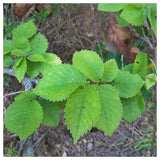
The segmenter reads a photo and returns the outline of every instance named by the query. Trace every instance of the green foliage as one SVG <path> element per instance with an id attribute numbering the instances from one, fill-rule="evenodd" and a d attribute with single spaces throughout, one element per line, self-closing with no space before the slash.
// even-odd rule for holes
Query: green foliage
<path id="1" fill-rule="evenodd" d="M 79 52 L 75 52 L 73 56 L 73 65 L 77 68 L 83 73 L 90 79 L 95 82 L 99 82 L 99 80 L 102 76 L 103 75 L 104 67 L 102 62 L 100 58 L 97 54 L 97 53 L 93 51 L 83 50 Z"/>
<path id="2" fill-rule="evenodd" d="M 47 64 L 51 65 L 60 64 L 61 64 L 61 61 L 59 57 L 55 54 L 49 53 L 44 53 L 46 54 L 43 54 L 44 59 L 45 58 Z"/>
<path id="3" fill-rule="evenodd" d="M 4 67 L 10 67 L 13 63 L 13 57 L 10 55 L 5 55 L 3 58 L 4 61 L 3 62 Z"/>
<path id="4" fill-rule="evenodd" d="M 157 21 L 155 17 L 156 16 L 152 14 L 151 10 L 148 10 L 148 18 L 153 30 L 153 31 L 157 38 Z"/>
<path id="5" fill-rule="evenodd" d="M 7 129 L 13 133 L 14 133 L 20 137 L 20 141 L 24 139 L 35 131 L 39 126 L 42 120 L 43 116 L 42 108 L 39 103 L 35 100 L 34 101 L 33 95 L 30 94 L 30 91 L 28 95 L 26 93 L 28 92 L 25 92 L 25 98 L 26 96 L 28 97 L 22 100 L 22 97 L 20 98 L 17 96 L 18 97 L 7 109 L 5 117 L 5 125 Z M 23 96 L 24 93 L 22 93 L 22 94 L 18 96 Z"/>
<path id="6" fill-rule="evenodd" d="M 16 40 L 14 39 L 25 38 L 27 39 L 33 36 L 36 32 L 36 27 L 34 23 L 33 24 L 33 20 L 31 20 L 25 23 L 23 23 L 16 28 L 12 31 L 13 39 Z"/>
<path id="7" fill-rule="evenodd" d="M 86 80 L 86 78 L 83 73 L 82 73 L 77 69 L 75 67 L 68 64 L 58 64 L 60 65 L 55 65 L 49 68 L 48 67 L 48 72 L 45 74 L 36 87 L 34 91 L 36 94 L 51 101 L 56 101 L 63 100 L 69 97 L 70 94 L 77 88 L 81 85 L 83 85 Z"/>
<path id="8" fill-rule="evenodd" d="M 30 91 L 25 91 L 27 92 L 22 92 L 24 93 L 17 95 L 19 96 L 16 96 L 14 100 L 17 101 L 21 101 L 25 100 L 28 101 L 32 100 L 36 100 L 36 95 L 32 93 L 34 92 Z"/>
<path id="9" fill-rule="evenodd" d="M 121 69 L 121 61 L 119 55 L 118 59 L 108 54 L 107 60 L 104 64 L 100 57 L 96 52 L 87 50 L 76 51 L 73 56 L 72 64 L 61 64 L 61 60 L 56 54 L 46 53 L 48 45 L 47 39 L 40 33 L 34 35 L 36 31 L 33 21 L 30 21 L 22 24 L 13 30 L 13 40 L 4 42 L 4 56 L 5 66 L 11 66 L 13 57 L 15 60 L 13 67 L 18 81 L 21 82 L 26 73 L 32 78 L 36 77 L 40 73 L 42 73 L 42 77 L 38 84 L 33 91 L 27 91 L 15 97 L 15 101 L 7 109 L 5 117 L 5 125 L 8 130 L 18 135 L 22 140 L 34 132 L 38 128 L 41 123 L 48 126 L 57 126 L 59 122 L 61 108 L 65 110 L 65 122 L 73 137 L 74 144 L 76 144 L 79 138 L 89 131 L 94 126 L 103 131 L 108 135 L 111 136 L 120 123 L 122 117 L 129 122 L 131 122 L 137 119 L 143 111 L 144 103 L 142 98 L 147 93 L 147 89 L 154 85 L 150 80 L 156 79 L 149 73 L 148 66 L 148 61 L 147 54 L 141 53 L 138 54 L 134 63 L 128 65 Z M 104 45 L 99 45 L 98 49 L 106 51 Z M 134 5 L 134 7 L 143 9 L 143 5 Z M 101 57 L 103 57 L 103 53 L 101 51 Z M 27 32 L 23 33 L 25 29 Z M 7 42 L 9 45 L 6 47 Z"/>
<path id="10" fill-rule="evenodd" d="M 149 89 L 148 91 L 144 85 L 141 89 L 141 92 L 144 100 L 148 99 L 152 97 L 152 93 Z"/>
<path id="11" fill-rule="evenodd" d="M 46 60 L 43 56 L 42 54 L 31 54 L 31 55 L 27 57 L 27 59 L 33 62 L 46 62 Z"/>
<path id="12" fill-rule="evenodd" d="M 24 58 L 19 58 L 21 59 L 17 59 L 13 67 L 15 71 L 15 74 L 19 82 L 21 82 L 27 70 L 27 66 L 26 59 Z"/>
<path id="13" fill-rule="evenodd" d="M 122 17 L 121 16 L 122 10 L 121 10 L 117 12 L 117 17 L 118 23 L 119 23 L 121 27 L 125 27 L 129 25 L 127 21 Z"/>
<path id="14" fill-rule="evenodd" d="M 149 111 L 151 108 L 156 106 L 156 103 L 150 102 L 148 102 L 147 105 L 147 109 L 145 110 Z"/>
<path id="15" fill-rule="evenodd" d="M 31 49 L 30 46 L 28 39 L 24 38 L 18 38 L 20 39 L 16 39 L 14 42 L 14 49 L 20 50 L 22 53 L 22 55 L 17 53 L 14 51 L 15 52 L 11 54 L 13 55 L 26 56 L 27 54 L 28 53 L 29 53 Z"/>
<path id="16" fill-rule="evenodd" d="M 148 66 L 147 68 L 148 64 L 148 58 L 146 53 L 142 53 L 140 52 L 136 57 L 135 61 L 133 65 L 133 69 L 132 73 L 134 74 L 138 74 L 139 75 L 143 78 L 148 74 Z"/>
<path id="17" fill-rule="evenodd" d="M 46 38 L 40 33 L 37 34 L 37 35 L 32 38 L 30 42 L 31 48 L 31 53 L 34 54 L 41 54 L 45 53 L 48 47 L 48 42 Z"/>
<path id="18" fill-rule="evenodd" d="M 143 50 L 145 47 L 145 42 L 141 39 L 137 39 L 139 40 L 135 41 L 134 46 L 135 46 L 141 50 Z M 140 36 L 141 36 L 141 35 L 140 34 Z M 144 35 L 143 34 L 143 36 L 144 36 Z"/>
<path id="19" fill-rule="evenodd" d="M 5 155 L 8 157 L 19 157 L 21 156 L 17 154 L 16 148 L 11 145 L 10 146 L 8 149 L 8 153 Z"/>
<path id="20" fill-rule="evenodd" d="M 157 22 L 156 18 L 157 14 L 157 8 L 156 4 L 146 3 L 148 4 L 142 3 L 125 3 L 127 4 L 122 3 L 112 4 L 113 3 L 107 4 L 108 3 L 104 4 L 99 4 L 98 6 L 98 10 L 102 11 L 113 12 L 117 12 L 117 18 L 120 25 L 121 26 L 123 27 L 129 25 L 129 24 L 137 26 L 143 25 L 146 20 L 147 19 L 148 19 L 151 25 L 155 35 L 157 36 Z"/>
<path id="21" fill-rule="evenodd" d="M 131 123 L 132 122 L 138 118 L 140 116 L 144 109 L 144 102 L 141 94 L 137 94 L 136 96 L 128 99 L 121 99 L 121 101 L 123 105 L 123 118 L 129 122 Z"/>
<path id="22" fill-rule="evenodd" d="M 36 10 L 34 14 L 36 18 L 38 18 L 40 21 L 45 22 L 47 17 L 51 12 L 51 10 L 44 8 L 42 8 L 39 14 Z"/>
<path id="23" fill-rule="evenodd" d="M 12 32 L 15 27 L 20 23 L 19 21 L 15 21 L 11 20 L 11 22 L 5 23 L 5 25 L 3 31 L 3 37 L 6 38 L 11 38 L 12 36 Z"/>
<path id="24" fill-rule="evenodd" d="M 154 139 L 153 133 L 153 129 L 149 129 L 147 128 L 145 132 L 145 137 L 143 137 L 139 140 L 135 141 L 135 143 L 133 143 L 133 152 L 138 151 L 142 153 L 142 154 L 146 156 L 146 150 L 151 151 L 155 146 L 156 148 L 157 143 L 157 139 L 155 137 Z M 155 156 L 157 155 L 153 155 L 151 156 Z"/>
<path id="25" fill-rule="evenodd" d="M 127 71 L 119 71 L 119 74 L 118 75 L 114 81 L 114 86 L 118 91 L 119 96 L 125 98 L 130 98 L 136 95 L 140 90 L 144 83 L 144 82 L 137 74 L 133 75 L 131 74 Z"/>
<path id="26" fill-rule="evenodd" d="M 127 4 L 123 10 L 123 11 L 120 16 L 121 17 L 129 23 L 133 25 L 138 26 L 144 23 L 147 17 L 146 11 L 144 7 L 141 8 L 140 6 L 140 8 L 135 6 L 134 4 Z"/>
<path id="27" fill-rule="evenodd" d="M 71 132 L 74 139 L 74 144 L 76 144 L 78 139 L 85 133 L 86 133 L 93 128 L 91 127 L 96 125 L 97 118 L 99 117 L 100 111 L 100 100 L 98 94 L 98 93 L 95 88 L 91 86 L 87 86 L 87 87 L 78 89 L 74 92 L 71 95 L 68 99 L 66 105 L 65 112 L 65 116 L 64 116 L 66 120 L 65 122 L 68 128 Z"/>
<path id="28" fill-rule="evenodd" d="M 100 85 L 98 88 L 99 93 L 100 97 L 101 107 L 101 112 L 99 117 L 96 123 L 96 127 L 101 130 L 108 134 L 107 135 L 111 136 L 120 123 L 120 121 L 122 117 L 123 110 L 122 109 L 122 104 L 120 100 L 119 96 L 116 89 L 112 86 L 108 84 L 104 85 Z"/>
<path id="29" fill-rule="evenodd" d="M 157 81 L 156 74 L 148 74 L 145 78 L 145 86 L 147 90 L 156 84 L 156 79 Z"/>
<path id="30" fill-rule="evenodd" d="M 13 42 L 10 40 L 5 40 L 7 39 L 3 40 L 3 54 L 5 55 L 10 52 L 13 48 Z"/>
<path id="31" fill-rule="evenodd" d="M 110 82 L 114 80 L 118 74 L 118 67 L 115 60 L 113 59 L 110 60 L 104 63 L 104 70 L 102 78 L 101 77 L 102 82 Z"/>
<path id="32" fill-rule="evenodd" d="M 27 61 L 27 73 L 31 78 L 35 78 L 39 73 L 45 74 L 46 71 L 47 73 L 47 68 L 49 68 L 53 65 L 60 64 L 61 62 L 60 58 L 57 55 L 49 53 L 45 53 L 43 54 L 34 54 L 27 57 L 27 59 L 30 61 Z M 37 56 L 37 60 L 36 58 Z"/>
<path id="33" fill-rule="evenodd" d="M 102 11 L 106 11 L 115 12 L 119 11 L 124 8 L 126 4 L 122 3 L 107 3 L 109 4 L 105 3 L 100 3 L 98 6 L 98 10 Z"/>
<path id="34" fill-rule="evenodd" d="M 43 117 L 42 124 L 46 125 L 47 126 L 57 126 L 59 122 L 60 116 L 60 110 L 59 103 L 57 102 L 51 102 L 41 98 L 40 100 L 39 98 L 39 103 L 41 104 L 43 111 Z"/>
<path id="35" fill-rule="evenodd" d="M 131 63 L 132 64 L 125 65 L 122 69 L 122 71 L 129 71 L 131 74 L 133 70 L 133 64 Z"/>
<path id="36" fill-rule="evenodd" d="M 29 77 L 33 79 L 34 77 L 35 79 L 36 75 L 37 77 L 40 72 L 42 73 L 44 69 L 45 71 L 45 65 L 42 64 L 44 63 L 38 62 L 27 61 L 27 72 L 26 70 L 27 74 L 27 75 L 31 76 Z"/>
<path id="37" fill-rule="evenodd" d="M 12 35 L 13 33 L 13 40 L 4 40 L 3 43 L 3 52 L 5 56 L 4 57 L 4 67 L 10 67 L 13 63 L 13 58 L 15 59 L 15 63 L 13 67 L 15 71 L 16 76 L 19 82 L 23 81 L 24 76 L 26 73 L 32 78 L 36 77 L 40 72 L 43 73 L 46 71 L 46 67 L 47 65 L 51 65 L 60 64 L 61 62 L 60 58 L 56 55 L 52 53 L 46 53 L 46 51 L 48 47 L 48 42 L 46 38 L 40 33 L 39 33 L 35 35 L 36 31 L 36 27 L 32 20 L 31 19 L 30 21 L 23 23 L 13 30 Z"/>

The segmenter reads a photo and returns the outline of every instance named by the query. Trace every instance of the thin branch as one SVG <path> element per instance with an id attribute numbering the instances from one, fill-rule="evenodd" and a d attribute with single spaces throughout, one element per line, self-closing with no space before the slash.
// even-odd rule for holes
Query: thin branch
<path id="1" fill-rule="evenodd" d="M 41 141 L 48 133 L 51 129 L 50 127 L 41 137 L 37 140 L 33 146 L 34 150 L 36 147 Z"/>
<path id="2" fill-rule="evenodd" d="M 4 95 L 3 99 L 9 96 L 15 95 L 21 93 L 26 92 L 24 91 L 25 90 L 21 91 L 14 92 Z"/>
<path id="3" fill-rule="evenodd" d="M 148 38 L 148 36 L 147 38 L 144 34 L 144 37 L 139 36 L 135 29 L 133 27 L 129 26 L 129 28 L 131 31 L 132 32 L 133 32 L 135 37 L 142 39 L 145 43 L 149 45 L 150 48 L 154 51 L 155 50 L 152 44 Z"/>

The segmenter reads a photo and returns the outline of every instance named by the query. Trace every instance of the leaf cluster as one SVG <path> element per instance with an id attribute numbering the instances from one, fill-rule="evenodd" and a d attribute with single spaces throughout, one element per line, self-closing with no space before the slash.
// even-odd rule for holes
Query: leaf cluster
<path id="1" fill-rule="evenodd" d="M 157 36 L 157 22 L 156 18 L 157 14 L 157 7 L 155 3 L 146 3 L 148 4 L 142 3 L 109 3 L 111 4 L 104 3 L 106 4 L 102 3 L 98 5 L 98 10 L 102 11 L 113 12 L 117 12 L 117 18 L 120 25 L 124 27 L 124 26 L 128 26 L 130 24 L 136 26 L 138 26 L 143 25 L 147 18 L 151 25 L 155 35 Z"/>
<path id="2" fill-rule="evenodd" d="M 22 24 L 17 26 L 12 32 L 12 39 L 4 39 L 3 42 L 4 65 L 4 67 L 8 67 L 13 66 L 16 76 L 19 82 L 21 82 L 25 75 L 26 74 L 32 78 L 36 77 L 41 71 L 41 73 L 45 72 L 45 66 L 50 65 L 58 64 L 62 62 L 61 61 L 59 57 L 54 54 L 50 53 L 46 53 L 46 51 L 48 47 L 48 42 L 47 40 L 40 32 L 36 34 L 36 27 L 32 19 L 30 21 L 23 23 Z"/>
<path id="3" fill-rule="evenodd" d="M 154 85 L 148 83 L 145 78 L 149 72 L 146 68 L 147 64 L 147 54 L 143 53 L 138 54 L 134 63 L 126 66 L 121 70 L 119 69 L 115 60 L 113 59 L 109 60 L 104 63 L 96 52 L 87 50 L 81 50 L 74 53 L 72 61 L 72 64 L 61 64 L 53 65 L 47 68 L 45 73 L 40 81 L 33 91 L 24 92 L 16 97 L 14 103 L 10 105 L 6 112 L 5 121 L 6 128 L 10 131 L 17 134 L 21 140 L 36 130 L 41 123 L 50 126 L 54 126 L 58 125 L 60 113 L 60 109 L 64 109 L 65 113 L 64 115 L 66 124 L 72 135 L 74 140 L 74 144 L 76 144 L 79 138 L 89 131 L 90 131 L 93 126 L 103 131 L 108 135 L 111 136 L 118 126 L 122 118 L 123 118 L 129 122 L 132 122 L 138 118 L 144 109 L 144 103 L 142 89 L 144 87 L 148 88 Z M 17 61 L 17 65 L 23 61 L 21 56 Z M 37 99 L 36 95 L 41 98 Z M 142 71 L 141 67 L 145 68 Z"/>

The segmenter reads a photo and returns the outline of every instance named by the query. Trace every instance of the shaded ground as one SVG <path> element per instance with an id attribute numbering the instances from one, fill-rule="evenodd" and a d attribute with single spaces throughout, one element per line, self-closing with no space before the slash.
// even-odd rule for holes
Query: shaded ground
<path id="1" fill-rule="evenodd" d="M 77 145 L 73 145 L 72 136 L 64 123 L 63 110 L 61 114 L 61 119 L 58 127 L 52 127 L 40 126 L 38 130 L 34 134 L 34 142 L 35 156 L 156 156 L 156 146 L 153 139 L 149 145 L 144 145 L 145 143 L 140 144 L 144 146 L 140 150 L 137 150 L 140 145 L 136 142 L 147 138 L 151 140 L 154 136 L 154 131 L 156 124 L 155 116 L 156 108 L 154 105 L 149 111 L 145 111 L 142 116 L 131 124 L 123 120 L 114 134 L 110 137 L 95 128 L 85 135 L 78 141 Z M 95 10 L 93 12 L 92 7 L 96 7 L 98 5 L 91 5 L 87 4 L 83 5 L 64 5 L 60 4 L 58 12 L 54 12 L 48 16 L 46 22 L 44 22 L 37 20 L 36 23 L 39 31 L 45 35 L 49 42 L 48 52 L 54 53 L 61 57 L 62 61 L 66 63 L 71 63 L 73 53 L 78 50 L 85 49 L 89 49 L 93 50 L 98 42 L 102 42 L 109 51 L 115 53 L 116 49 L 112 43 L 108 40 L 107 19 L 110 13 L 99 12 Z M 27 146 L 26 141 L 20 142 L 18 137 L 10 133 L 4 127 L 4 156 L 11 156 L 9 149 L 11 149 L 14 156 L 18 155 L 25 156 Z M 23 88 L 13 76 L 4 89 L 4 95 L 25 89 Z M 9 96 L 4 99 L 4 114 L 6 109 L 14 100 L 14 96 Z M 151 58 L 155 58 L 153 51 L 146 43 L 143 51 L 148 53 Z M 156 99 L 155 86 L 152 90 L 154 96 L 147 101 L 156 103 Z M 26 21 L 35 14 L 31 12 L 30 16 L 25 18 L 24 21 Z M 8 15 L 8 19 L 12 17 L 10 11 L 7 11 Z M 7 75 L 4 75 L 4 81 L 7 81 Z M 147 103 L 146 101 L 145 110 L 147 109 Z M 133 36 L 135 41 L 138 38 Z"/>

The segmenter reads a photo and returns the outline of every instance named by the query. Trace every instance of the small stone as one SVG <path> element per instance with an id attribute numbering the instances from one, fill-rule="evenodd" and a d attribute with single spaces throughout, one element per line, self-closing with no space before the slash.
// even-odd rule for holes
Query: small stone
<path id="1" fill-rule="evenodd" d="M 89 152 L 92 148 L 93 146 L 93 143 L 88 143 L 87 148 Z"/>
<path id="2" fill-rule="evenodd" d="M 85 139 L 83 139 L 83 143 L 85 143 L 86 145 L 87 141 L 86 139 Z"/>
<path id="3" fill-rule="evenodd" d="M 66 157 L 67 155 L 67 153 L 65 152 L 63 152 L 62 157 Z"/>

